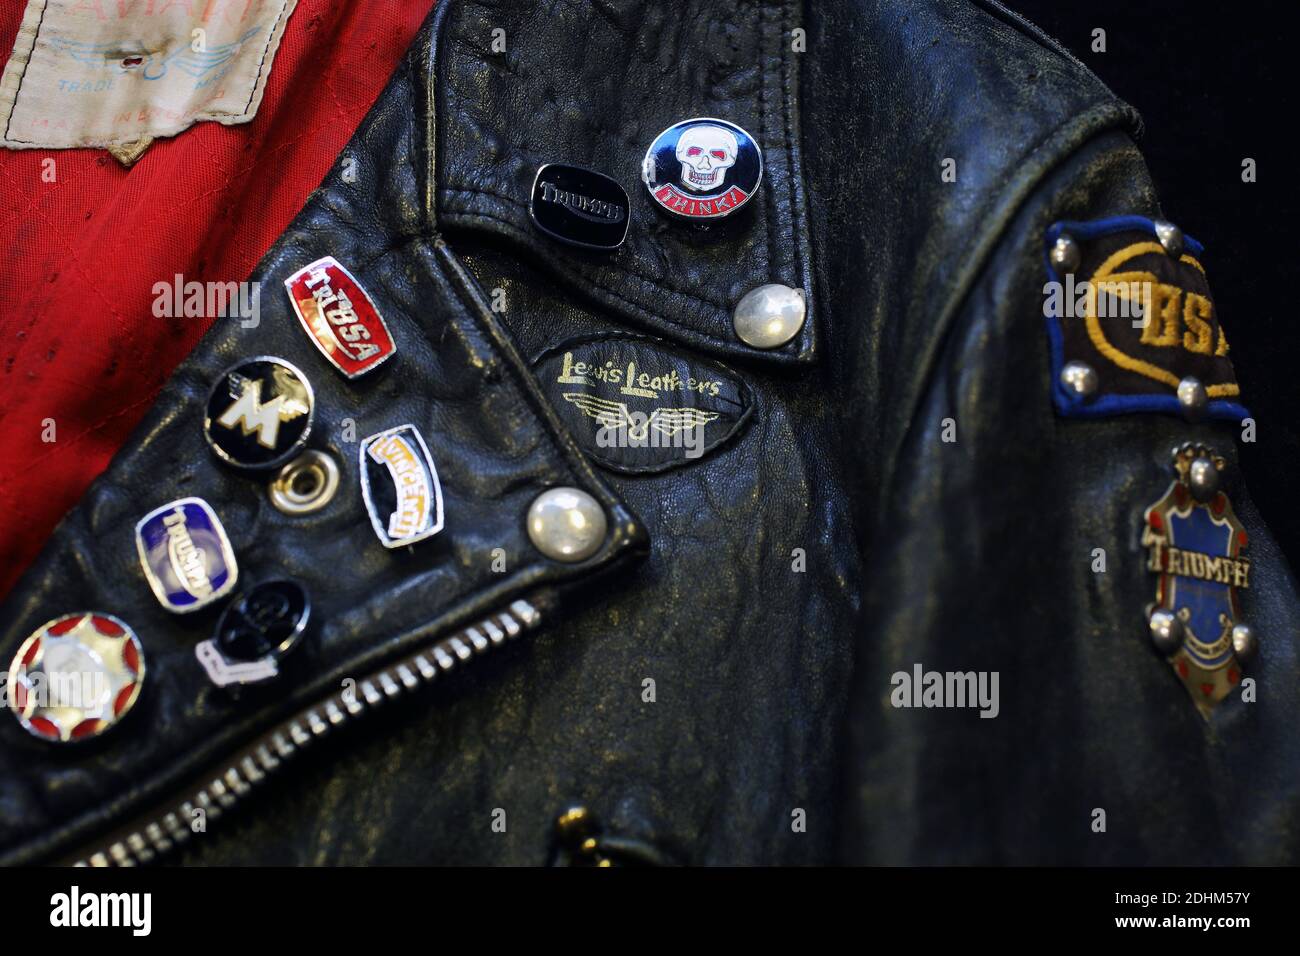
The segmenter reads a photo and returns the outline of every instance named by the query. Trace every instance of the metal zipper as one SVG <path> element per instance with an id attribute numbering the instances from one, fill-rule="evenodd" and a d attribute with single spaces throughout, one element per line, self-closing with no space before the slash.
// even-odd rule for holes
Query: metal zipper
<path id="1" fill-rule="evenodd" d="M 210 782 L 180 802 L 170 802 L 73 857 L 76 866 L 132 866 L 148 863 L 190 839 L 196 810 L 203 810 L 205 827 L 241 802 L 254 788 L 288 761 L 335 728 L 356 723 L 367 711 L 376 709 L 386 701 L 431 683 L 440 672 L 447 672 L 537 626 L 542 616 L 534 605 L 522 599 L 476 623 L 359 681 L 355 688 L 347 688 L 279 723 L 226 761 Z"/>

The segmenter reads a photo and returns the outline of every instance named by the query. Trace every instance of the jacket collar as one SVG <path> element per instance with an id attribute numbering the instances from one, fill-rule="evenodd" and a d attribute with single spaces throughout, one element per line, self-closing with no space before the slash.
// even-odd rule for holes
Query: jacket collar
<path id="1" fill-rule="evenodd" d="M 672 4 L 645 4 L 634 0 L 500 5 L 474 0 L 441 0 L 434 27 L 431 214 L 453 242 L 457 229 L 500 237 L 535 259 L 557 280 L 594 301 L 613 318 L 722 356 L 782 364 L 810 362 L 816 353 L 812 274 L 799 141 L 798 56 L 790 50 L 795 4 L 788 2 L 759 6 L 691 0 Z M 704 232 L 671 220 L 658 210 L 640 179 L 641 158 L 658 133 L 678 120 L 711 115 L 736 123 L 755 136 L 763 152 L 764 174 L 758 195 L 742 211 Z M 627 241 L 611 254 L 572 249 L 537 232 L 529 217 L 530 192 L 539 166 L 563 162 L 597 170 L 620 182 L 632 202 Z M 798 337 L 780 349 L 764 352 L 741 343 L 733 330 L 732 311 L 744 293 L 771 282 L 803 290 L 809 315 Z"/>

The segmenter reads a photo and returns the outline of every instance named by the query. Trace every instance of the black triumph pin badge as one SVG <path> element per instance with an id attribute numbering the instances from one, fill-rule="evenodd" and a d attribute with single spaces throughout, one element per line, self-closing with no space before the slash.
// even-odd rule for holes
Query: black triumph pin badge
<path id="1" fill-rule="evenodd" d="M 660 133 L 650 146 L 643 160 L 642 177 L 654 201 L 666 212 L 685 219 L 700 222 L 729 216 L 749 202 L 757 192 L 763 173 L 762 155 L 757 143 L 745 130 L 733 123 L 718 119 L 701 117 L 679 122 Z"/>
<path id="2" fill-rule="evenodd" d="M 569 244 L 595 250 L 614 250 L 622 244 L 628 231 L 630 203 L 626 192 L 616 181 L 602 174 L 580 167 L 561 164 L 548 164 L 539 168 L 532 189 L 530 215 L 536 226 L 548 236 Z"/>

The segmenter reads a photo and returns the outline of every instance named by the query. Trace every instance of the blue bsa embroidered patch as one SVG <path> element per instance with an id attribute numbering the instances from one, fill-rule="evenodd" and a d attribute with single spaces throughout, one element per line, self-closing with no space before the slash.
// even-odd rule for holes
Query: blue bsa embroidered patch
<path id="1" fill-rule="evenodd" d="M 1057 222 L 1047 230 L 1044 250 L 1050 282 L 1045 289 L 1045 313 L 1051 345 L 1052 395 L 1059 414 L 1069 417 L 1095 417 L 1138 412 L 1170 412 L 1192 419 L 1202 417 L 1238 421 L 1250 415 L 1242 405 L 1226 339 L 1201 262 L 1203 246 L 1171 225 L 1135 215 L 1088 222 Z"/>

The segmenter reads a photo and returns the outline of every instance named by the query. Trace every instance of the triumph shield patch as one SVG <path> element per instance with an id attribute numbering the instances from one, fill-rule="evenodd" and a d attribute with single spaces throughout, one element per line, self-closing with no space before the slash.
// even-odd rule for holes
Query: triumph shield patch
<path id="1" fill-rule="evenodd" d="M 1142 543 L 1148 553 L 1147 570 L 1158 575 L 1155 603 L 1147 610 L 1151 637 L 1187 690 L 1204 717 L 1242 681 L 1241 664 L 1254 655 L 1254 637 L 1249 627 L 1241 622 L 1239 592 L 1250 587 L 1250 561 L 1244 553 L 1250 541 L 1225 492 L 1218 488 L 1224 460 L 1205 446 L 1186 444 L 1174 451 L 1174 467 L 1178 475 L 1160 499 L 1145 510 Z"/>

